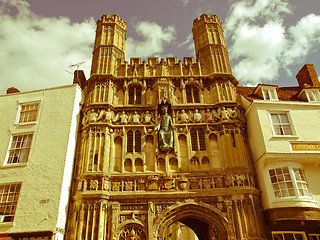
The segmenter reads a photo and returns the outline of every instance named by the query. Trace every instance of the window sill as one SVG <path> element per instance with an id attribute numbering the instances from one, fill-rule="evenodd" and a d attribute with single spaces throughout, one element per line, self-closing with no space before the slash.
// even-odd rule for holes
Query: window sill
<path id="1" fill-rule="evenodd" d="M 37 125 L 38 123 L 38 121 L 33 121 L 35 122 L 32 122 L 18 123 L 13 124 L 17 127 L 22 126 Z"/>
<path id="2" fill-rule="evenodd" d="M 13 222 L 0 222 L 0 227 L 11 227 L 15 225 L 15 223 Z"/>
<path id="3" fill-rule="evenodd" d="M 296 135 L 274 135 L 270 138 L 273 139 L 297 139 L 300 137 Z"/>
<path id="4" fill-rule="evenodd" d="M 28 163 L 13 163 L 9 164 L 6 164 L 2 166 L 0 166 L 0 169 L 12 168 L 19 167 L 24 167 L 28 165 Z"/>

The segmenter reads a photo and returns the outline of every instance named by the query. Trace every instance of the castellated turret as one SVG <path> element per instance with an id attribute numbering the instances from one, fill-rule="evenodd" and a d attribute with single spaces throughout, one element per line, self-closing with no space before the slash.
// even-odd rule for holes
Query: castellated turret
<path id="1" fill-rule="evenodd" d="M 125 52 L 126 30 L 126 20 L 121 19 L 118 15 L 114 14 L 110 16 L 108 15 L 104 15 L 97 21 L 97 25 L 95 41 L 93 54 L 91 75 L 99 74 L 97 75 L 113 75 L 115 67 L 116 60 L 125 60 Z"/>
<path id="2" fill-rule="evenodd" d="M 197 62 L 201 62 L 200 63 L 201 68 L 204 75 L 210 75 L 220 73 L 228 74 L 232 74 L 226 43 L 224 37 L 222 25 L 221 20 L 215 15 L 202 14 L 199 18 L 194 20 L 193 27 L 192 29 L 195 48 Z"/>

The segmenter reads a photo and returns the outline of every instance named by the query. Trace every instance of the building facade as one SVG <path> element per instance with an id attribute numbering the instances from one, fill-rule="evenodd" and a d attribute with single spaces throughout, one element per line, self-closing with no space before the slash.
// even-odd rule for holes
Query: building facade
<path id="1" fill-rule="evenodd" d="M 320 96 L 319 92 L 320 86 L 319 80 L 312 64 L 307 64 L 297 73 L 298 87 L 283 87 L 261 84 L 255 88 L 245 87 L 237 87 L 242 100 L 242 106 L 246 109 L 245 114 L 247 121 L 248 135 L 254 163 L 262 196 L 262 201 L 267 229 L 274 240 L 293 239 L 305 239 L 320 240 L 320 190 L 319 185 L 320 179 L 319 170 L 320 148 L 320 130 L 319 126 L 320 112 Z"/>
<path id="2" fill-rule="evenodd" d="M 15 88 L 8 89 L 9 94 L 0 96 L 0 109 L 1 113 L 0 128 L 0 238 L 6 240 L 52 239 L 59 240 L 64 238 L 65 229 L 73 164 L 76 144 L 77 127 L 79 122 L 80 104 L 82 100 L 82 92 L 77 84 L 68 86 L 20 93 Z"/>
<path id="3" fill-rule="evenodd" d="M 234 239 L 267 239 L 263 219 L 260 192 L 257 187 L 250 149 L 249 149 L 244 112 L 236 92 L 237 81 L 232 74 L 221 22 L 216 15 L 204 14 L 194 21 L 192 29 L 196 55 L 196 63 L 192 57 L 186 57 L 181 61 L 172 56 L 165 59 L 149 58 L 147 62 L 135 57 L 128 63 L 125 59 L 126 22 L 117 15 L 105 15 L 98 20 L 93 55 L 91 75 L 87 81 L 82 71 L 75 71 L 75 81 L 83 90 L 85 98 L 82 110 L 82 121 L 79 133 L 71 200 L 67 226 L 66 239 L 110 239 L 114 240 L 135 239 Z"/>

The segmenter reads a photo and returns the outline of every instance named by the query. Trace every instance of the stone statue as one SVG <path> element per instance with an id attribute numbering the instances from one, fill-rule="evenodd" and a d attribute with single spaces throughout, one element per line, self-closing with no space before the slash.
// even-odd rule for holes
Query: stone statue
<path id="1" fill-rule="evenodd" d="M 194 122 L 200 122 L 202 118 L 202 117 L 198 110 L 196 109 L 193 115 L 193 118 Z"/>
<path id="2" fill-rule="evenodd" d="M 180 120 L 183 124 L 184 123 L 188 122 L 189 118 L 186 112 L 184 111 L 186 110 L 181 110 L 180 115 Z"/>
<path id="3" fill-rule="evenodd" d="M 160 150 L 164 152 L 169 152 L 172 148 L 173 150 L 173 144 L 174 140 L 173 135 L 173 131 L 177 129 L 176 128 L 173 124 L 171 116 L 167 114 L 168 108 L 165 104 L 162 108 L 163 114 L 160 119 L 157 125 L 154 129 L 159 131 L 158 135 L 159 141 L 159 146 Z"/>
<path id="4" fill-rule="evenodd" d="M 128 122 L 128 117 L 125 113 L 125 112 L 124 110 L 120 116 L 120 120 L 121 124 L 127 124 Z"/>
<path id="5" fill-rule="evenodd" d="M 136 110 L 134 113 L 135 114 L 133 114 L 131 119 L 133 124 L 139 124 L 140 122 L 140 116 L 137 112 Z"/>

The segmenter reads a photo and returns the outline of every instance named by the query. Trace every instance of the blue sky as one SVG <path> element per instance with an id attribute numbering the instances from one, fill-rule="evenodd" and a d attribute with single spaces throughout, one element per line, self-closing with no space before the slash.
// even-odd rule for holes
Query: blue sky
<path id="1" fill-rule="evenodd" d="M 193 21 L 203 13 L 216 14 L 222 21 L 234 75 L 242 85 L 254 86 L 260 83 L 273 84 L 281 86 L 297 86 L 295 76 L 300 68 L 306 63 L 313 63 L 318 74 L 320 74 L 320 5 L 319 0 L 240 0 L 236 1 L 206 0 L 97 0 L 90 1 L 83 0 L 0 0 L 0 94 L 4 94 L 7 88 L 13 86 L 22 91 L 26 91 L 71 84 L 73 76 L 69 73 L 76 69 L 68 67 L 75 63 L 86 62 L 79 67 L 89 76 L 95 31 L 95 22 L 104 14 L 117 14 L 127 22 L 126 58 L 129 62 L 130 57 L 140 57 L 144 59 L 155 56 L 160 57 L 175 56 L 179 59 L 189 56 L 194 56 L 194 49 L 191 30 Z"/>

